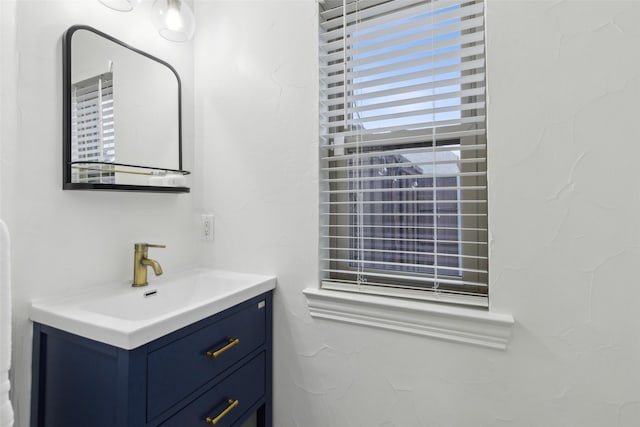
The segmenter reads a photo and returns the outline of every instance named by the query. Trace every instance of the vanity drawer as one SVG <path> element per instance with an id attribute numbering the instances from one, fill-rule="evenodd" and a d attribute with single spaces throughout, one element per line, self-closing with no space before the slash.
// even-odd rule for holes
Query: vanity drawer
<path id="1" fill-rule="evenodd" d="M 218 416 L 217 427 L 227 427 L 232 425 L 264 396 L 266 391 L 265 366 L 265 353 L 260 353 L 259 355 L 226 378 L 221 382 L 198 398 L 182 410 L 162 424 L 161 427 L 168 427 L 203 426 L 212 425 L 206 421 L 207 417 L 214 419 Z"/>
<path id="2" fill-rule="evenodd" d="M 147 413 L 147 420 L 151 420 L 210 381 L 265 342 L 266 326 L 265 305 L 264 301 L 247 306 L 242 310 L 213 324 L 209 325 L 148 354 L 147 365 L 148 378 Z"/>

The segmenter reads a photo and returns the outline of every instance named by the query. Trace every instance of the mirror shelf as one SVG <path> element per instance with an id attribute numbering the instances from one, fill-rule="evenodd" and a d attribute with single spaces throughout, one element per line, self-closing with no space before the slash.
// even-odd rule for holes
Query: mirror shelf
<path id="1" fill-rule="evenodd" d="M 116 183 L 117 174 L 124 174 L 135 175 L 146 178 L 147 182 L 136 184 L 140 186 L 162 187 L 166 187 L 168 192 L 190 192 L 186 184 L 185 176 L 190 175 L 191 171 L 160 168 L 155 167 L 112 162 L 86 161 L 72 161 L 70 165 L 73 173 L 79 174 L 92 175 L 90 184 L 100 184 L 107 185 Z M 94 189 L 99 189 L 102 187 L 98 187 Z"/>

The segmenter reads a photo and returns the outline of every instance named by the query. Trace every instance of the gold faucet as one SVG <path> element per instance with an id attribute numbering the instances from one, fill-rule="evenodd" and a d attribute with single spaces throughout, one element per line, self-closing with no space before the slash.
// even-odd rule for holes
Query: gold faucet
<path id="1" fill-rule="evenodd" d="M 161 275 L 163 272 L 161 266 L 157 261 L 147 258 L 148 254 L 148 248 L 152 247 L 155 248 L 165 248 L 165 245 L 159 245 L 144 243 L 136 243 L 134 246 L 135 250 L 134 257 L 134 276 L 132 286 L 135 287 L 140 287 L 148 285 L 147 278 L 147 267 L 151 266 L 156 276 Z"/>

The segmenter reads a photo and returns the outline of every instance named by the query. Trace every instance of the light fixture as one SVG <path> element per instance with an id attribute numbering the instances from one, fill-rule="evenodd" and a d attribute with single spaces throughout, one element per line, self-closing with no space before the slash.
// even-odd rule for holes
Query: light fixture
<path id="1" fill-rule="evenodd" d="M 114 10 L 121 11 L 130 11 L 134 9 L 140 2 L 140 0 L 99 0 L 102 4 Z"/>
<path id="2" fill-rule="evenodd" d="M 195 18 L 191 9 L 184 1 L 178 0 L 156 0 L 152 7 L 152 20 L 160 35 L 164 38 L 171 41 L 182 42 L 188 41 L 192 38 L 195 31 Z"/>

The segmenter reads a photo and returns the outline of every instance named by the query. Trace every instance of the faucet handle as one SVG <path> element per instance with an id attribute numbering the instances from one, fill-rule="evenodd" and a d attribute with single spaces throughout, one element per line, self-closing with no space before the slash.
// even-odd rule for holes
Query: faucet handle
<path id="1" fill-rule="evenodd" d="M 166 245 L 155 244 L 143 243 L 135 243 L 134 246 L 136 251 L 140 250 L 144 250 L 148 248 L 166 248 Z"/>

